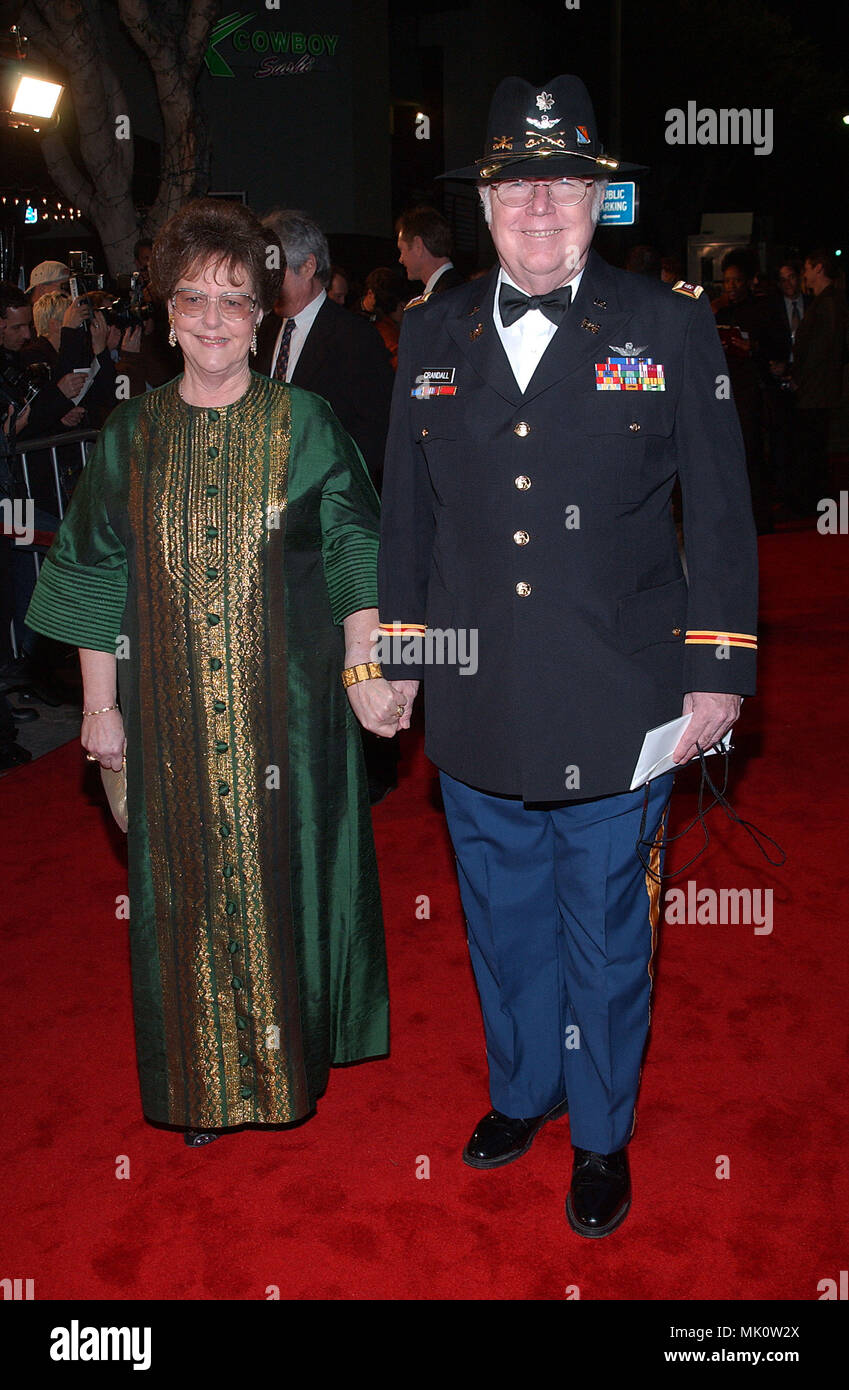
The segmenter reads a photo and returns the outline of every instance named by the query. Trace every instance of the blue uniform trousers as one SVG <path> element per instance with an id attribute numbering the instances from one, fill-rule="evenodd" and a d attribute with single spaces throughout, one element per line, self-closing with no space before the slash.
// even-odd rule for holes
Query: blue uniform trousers
<path id="1" fill-rule="evenodd" d="M 492 1107 L 514 1118 L 541 1115 L 568 1096 L 572 1144 L 604 1154 L 623 1148 L 632 1133 L 642 1057 L 649 1023 L 652 961 L 660 908 L 660 890 L 646 873 L 636 851 L 645 799 L 645 789 L 588 801 L 536 807 L 517 799 L 487 794 L 441 773 L 442 794 L 457 863 L 471 958 L 483 1011 Z M 641 857 L 660 873 L 665 816 L 674 776 L 671 772 L 650 782 Z"/>

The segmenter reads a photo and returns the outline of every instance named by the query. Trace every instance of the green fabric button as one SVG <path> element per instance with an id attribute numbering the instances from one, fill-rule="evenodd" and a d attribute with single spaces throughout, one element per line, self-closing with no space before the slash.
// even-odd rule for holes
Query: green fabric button
<path id="1" fill-rule="evenodd" d="M 211 670 L 217 672 L 222 668 L 222 661 L 220 658 L 214 657 L 210 659 L 209 665 Z"/>
<path id="2" fill-rule="evenodd" d="M 207 621 L 209 626 L 214 626 L 218 625 L 221 619 L 219 615 L 210 612 L 207 616 Z"/>
<path id="3" fill-rule="evenodd" d="M 212 539 L 217 538 L 218 534 L 218 530 L 217 527 L 211 525 L 206 527 L 206 537 Z"/>
<path id="4" fill-rule="evenodd" d="M 206 488 L 206 495 L 211 498 L 215 497 L 219 494 L 219 490 L 218 486 L 213 484 L 209 484 Z"/>
<path id="5" fill-rule="evenodd" d="M 210 446 L 208 449 L 208 457 L 211 459 L 216 459 L 219 454 L 219 449 L 215 446 Z"/>
<path id="6" fill-rule="evenodd" d="M 223 873 L 224 877 L 228 879 L 234 876 L 234 866 L 231 864 L 227 864 L 224 866 Z"/>
<path id="7" fill-rule="evenodd" d="M 248 1087 L 242 1087 L 240 1091 L 241 1098 L 246 1099 L 244 1100 L 250 1099 L 253 1094 L 252 1088 Z"/>
<path id="8" fill-rule="evenodd" d="M 217 740 L 215 746 L 215 751 L 219 753 L 223 753 L 227 752 L 229 747 L 228 743 L 222 740 Z"/>
<path id="9" fill-rule="evenodd" d="M 221 713 L 226 711 L 226 703 L 220 700 L 215 700 L 213 703 L 213 708 L 216 713 Z"/>
<path id="10" fill-rule="evenodd" d="M 236 1015 L 236 1026 L 239 1031 L 246 1031 L 248 1026 L 247 1021 L 244 1017 Z"/>
<path id="11" fill-rule="evenodd" d="M 243 989 L 243 982 L 240 977 L 234 976 L 232 980 L 232 986 L 235 991 L 239 991 Z"/>
<path id="12" fill-rule="evenodd" d="M 226 902 L 225 909 L 226 915 L 233 916 L 236 914 L 238 906 L 236 902 L 231 900 Z"/>
<path id="13" fill-rule="evenodd" d="M 219 578 L 219 571 L 216 567 L 208 566 L 206 570 L 207 578 L 213 580 Z"/>
<path id="14" fill-rule="evenodd" d="M 219 795 L 224 796 L 229 794 L 230 788 L 226 782 L 220 781 L 218 784 L 218 789 Z"/>
<path id="15" fill-rule="evenodd" d="M 250 1066 L 250 1059 L 248 1055 L 244 1053 L 240 1053 L 238 1057 L 238 1062 L 241 1067 L 246 1067 Z"/>
<path id="16" fill-rule="evenodd" d="M 232 939 L 228 941 L 228 950 L 231 955 L 237 954 L 241 949 L 238 941 Z"/>
<path id="17" fill-rule="evenodd" d="M 220 836 L 223 838 L 228 838 L 231 832 L 231 828 L 229 824 L 225 823 L 220 826 Z"/>
<path id="18" fill-rule="evenodd" d="M 213 423 L 219 422 L 220 417 L 219 412 L 213 408 L 208 411 L 208 420 Z"/>

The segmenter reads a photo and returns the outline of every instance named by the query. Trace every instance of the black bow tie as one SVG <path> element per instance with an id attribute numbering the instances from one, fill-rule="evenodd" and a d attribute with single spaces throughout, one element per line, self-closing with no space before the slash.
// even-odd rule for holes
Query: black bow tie
<path id="1" fill-rule="evenodd" d="M 502 281 L 499 293 L 499 308 L 502 322 L 505 327 L 511 325 L 519 319 L 530 309 L 539 309 L 552 323 L 559 324 L 571 304 L 572 286 L 568 285 L 544 295 L 527 295 Z"/>

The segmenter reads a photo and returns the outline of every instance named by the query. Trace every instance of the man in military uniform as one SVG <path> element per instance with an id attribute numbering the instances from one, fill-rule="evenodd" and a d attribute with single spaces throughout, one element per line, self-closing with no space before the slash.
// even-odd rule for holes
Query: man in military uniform
<path id="1" fill-rule="evenodd" d="M 475 1128 L 462 1157 L 477 1169 L 499 1166 L 525 1154 L 541 1125 L 569 1109 L 574 1165 L 566 1212 L 573 1230 L 593 1238 L 611 1233 L 628 1214 L 631 1192 L 627 1155 L 648 1023 L 663 833 L 672 772 L 630 790 L 645 731 L 689 713 L 693 715 L 674 752 L 681 764 L 724 737 L 755 684 L 756 545 L 740 430 L 709 305 L 699 287 L 680 282 L 672 287 L 611 269 L 590 247 L 607 177 L 637 170 L 604 154 L 588 94 L 579 79 L 563 75 L 539 87 L 507 78 L 494 94 L 484 159 L 449 176 L 476 180 L 500 263 L 489 278 L 434 297 L 405 316 L 385 464 L 380 574 L 381 658 L 403 701 L 402 728 L 423 679 L 428 753 L 439 768 L 484 1019 L 492 1109 Z M 682 490 L 688 581 L 682 570 L 669 500 L 677 475 Z M 445 660 L 447 633 L 475 662 Z"/>

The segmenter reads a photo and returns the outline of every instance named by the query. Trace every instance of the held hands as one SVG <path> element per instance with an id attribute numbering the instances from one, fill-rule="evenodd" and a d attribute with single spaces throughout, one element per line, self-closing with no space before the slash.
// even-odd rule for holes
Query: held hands
<path id="1" fill-rule="evenodd" d="M 88 715 L 83 718 L 81 733 L 81 743 L 88 757 L 106 767 L 119 771 L 122 767 L 126 745 L 126 741 L 121 713 L 117 710 L 97 715 Z"/>
<path id="2" fill-rule="evenodd" d="M 692 713 L 693 717 L 675 749 L 673 756 L 676 763 L 684 764 L 697 755 L 696 743 L 705 751 L 720 741 L 739 717 L 742 698 L 738 695 L 704 692 L 693 692 L 685 695 L 681 714 Z"/>
<path id="3" fill-rule="evenodd" d="M 418 684 L 414 682 L 403 682 L 391 683 L 383 678 L 375 678 L 354 683 L 347 688 L 347 694 L 354 713 L 364 728 L 381 737 L 392 738 L 400 727 L 409 727 L 409 705 L 413 702 L 404 692 L 403 687 Z"/>
<path id="4" fill-rule="evenodd" d="M 391 686 L 399 695 L 399 702 L 405 705 L 404 713 L 399 719 L 397 729 L 409 729 L 411 724 L 411 717 L 414 701 L 419 689 L 420 681 L 411 679 L 395 680 Z"/>

